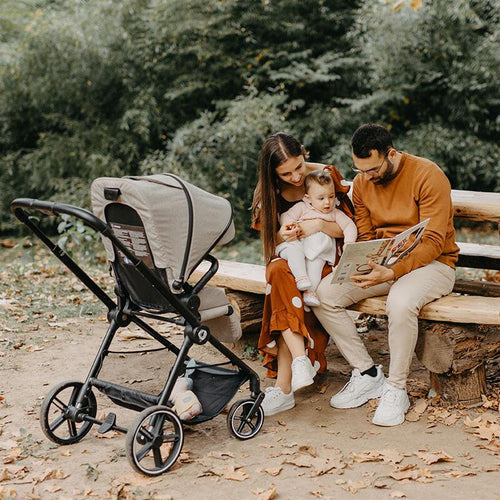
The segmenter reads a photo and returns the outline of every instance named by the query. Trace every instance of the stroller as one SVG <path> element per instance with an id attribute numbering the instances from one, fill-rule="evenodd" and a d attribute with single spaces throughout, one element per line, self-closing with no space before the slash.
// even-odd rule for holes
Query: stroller
<path id="1" fill-rule="evenodd" d="M 140 177 L 100 178 L 92 182 L 91 197 L 94 214 L 81 208 L 65 204 L 22 198 L 13 201 L 11 206 L 16 217 L 32 230 L 60 261 L 68 267 L 107 307 L 109 326 L 85 381 L 66 381 L 55 386 L 45 398 L 41 408 L 41 427 L 46 436 L 55 443 L 67 445 L 80 441 L 96 423 L 99 433 L 114 431 L 126 433 L 126 455 L 132 467 L 145 475 L 156 476 L 168 471 L 179 457 L 184 441 L 183 424 L 191 425 L 212 419 L 226 407 L 241 386 L 248 381 L 251 397 L 235 401 L 226 416 L 230 433 L 238 439 L 246 440 L 256 436 L 263 426 L 264 414 L 260 404 L 264 397 L 257 374 L 221 342 L 233 342 L 241 336 L 240 321 L 222 289 L 206 286 L 218 270 L 218 262 L 209 252 L 218 244 L 228 243 L 234 236 L 231 207 L 228 201 L 204 191 L 170 173 Z M 151 394 L 98 378 L 116 332 L 132 322 L 174 355 L 174 361 L 160 394 Z M 52 216 L 68 215 L 78 218 L 101 234 L 115 284 L 116 302 L 59 246 L 50 240 L 37 222 L 37 218 L 29 215 L 30 210 Z M 169 402 L 176 380 L 181 376 L 187 377 L 202 407 L 202 412 L 190 420 L 181 421 Z M 97 419 L 97 405 L 94 388 L 109 397 L 115 404 L 140 412 L 129 429 L 117 425 L 115 413 L 108 413 L 104 420 Z M 223 363 L 209 364 L 189 358 L 188 352 L 193 345 L 202 345 L 208 342 L 225 357 Z M 178 347 L 147 323 L 147 319 L 183 326 L 184 335 L 182 345 Z M 210 267 L 195 284 L 187 282 L 192 273 L 204 261 L 208 261 Z"/>

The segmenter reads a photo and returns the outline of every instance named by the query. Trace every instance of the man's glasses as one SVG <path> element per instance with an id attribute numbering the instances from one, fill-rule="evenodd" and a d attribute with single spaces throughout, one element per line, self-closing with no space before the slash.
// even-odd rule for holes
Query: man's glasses
<path id="1" fill-rule="evenodd" d="M 387 154 L 382 161 L 382 163 L 377 167 L 372 168 L 367 170 L 362 170 L 352 165 L 351 168 L 354 172 L 362 174 L 377 174 L 382 167 L 387 157 Z"/>

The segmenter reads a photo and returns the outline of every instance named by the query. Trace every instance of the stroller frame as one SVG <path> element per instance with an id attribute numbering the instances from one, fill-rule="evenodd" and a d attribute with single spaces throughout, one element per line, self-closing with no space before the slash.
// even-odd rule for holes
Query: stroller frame
<path id="1" fill-rule="evenodd" d="M 195 285 L 182 283 L 183 292 L 176 294 L 117 238 L 108 224 L 87 210 L 72 205 L 19 197 L 10 204 L 15 216 L 31 230 L 49 249 L 107 308 L 108 328 L 84 382 L 70 381 L 60 383 L 51 390 L 42 404 L 40 422 L 46 437 L 59 444 L 68 445 L 80 441 L 96 423 L 101 434 L 112 430 L 127 434 L 126 453 L 131 466 L 139 472 L 151 476 L 161 475 L 174 465 L 182 449 L 184 434 L 181 421 L 171 407 L 169 400 L 177 378 L 184 373 L 189 362 L 193 363 L 188 354 L 191 346 L 208 342 L 227 358 L 228 362 L 209 365 L 194 362 L 195 369 L 206 370 L 217 376 L 232 378 L 232 396 L 212 414 L 200 415 L 182 423 L 190 425 L 209 420 L 222 411 L 239 387 L 249 380 L 251 398 L 236 401 L 229 410 L 227 421 L 231 435 L 244 440 L 254 437 L 262 429 L 264 414 L 261 405 L 264 395 L 260 388 L 260 381 L 256 372 L 211 334 L 201 321 L 197 309 L 197 294 L 217 272 L 218 260 L 207 252 L 203 260 L 209 261 L 210 268 Z M 116 302 L 57 244 L 52 241 L 36 222 L 36 218 L 29 214 L 34 210 L 49 216 L 66 215 L 77 218 L 105 237 L 132 263 L 135 268 L 172 306 L 183 319 L 165 317 L 160 314 L 139 310 L 132 304 L 126 289 L 121 282 L 118 274 L 114 272 Z M 118 329 L 134 324 L 177 356 L 160 394 L 155 395 L 119 385 L 98 378 L 106 356 L 111 353 L 110 346 Z M 135 421 L 128 429 L 117 425 L 115 413 L 108 413 L 104 420 L 96 419 L 97 405 L 93 387 L 107 395 L 114 403 L 140 412 Z M 184 326 L 184 337 L 181 347 L 176 347 L 140 317 L 148 318 Z M 55 409 L 60 415 L 51 422 L 49 413 Z M 232 364 L 237 370 L 221 368 L 221 364 Z M 69 436 L 57 434 L 68 425 Z"/>

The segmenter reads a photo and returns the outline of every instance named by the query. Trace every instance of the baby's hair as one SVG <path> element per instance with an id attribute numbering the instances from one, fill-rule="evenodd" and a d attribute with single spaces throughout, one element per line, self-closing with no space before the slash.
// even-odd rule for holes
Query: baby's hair
<path id="1" fill-rule="evenodd" d="M 326 168 L 322 170 L 316 170 L 311 172 L 306 176 L 304 180 L 306 194 L 309 190 L 310 186 L 314 183 L 321 185 L 327 185 L 332 184 L 334 187 L 334 182 L 332 177 L 330 173 Z"/>

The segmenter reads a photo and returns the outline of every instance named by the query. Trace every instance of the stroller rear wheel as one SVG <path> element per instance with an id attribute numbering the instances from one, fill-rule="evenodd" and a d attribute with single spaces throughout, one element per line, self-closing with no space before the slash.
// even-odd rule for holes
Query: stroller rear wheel
<path id="1" fill-rule="evenodd" d="M 255 402 L 253 399 L 243 399 L 235 402 L 232 406 L 228 414 L 227 419 L 228 428 L 232 435 L 239 439 L 244 440 L 250 439 L 257 435 L 261 429 L 264 421 L 264 414 L 263 409 L 259 406 L 252 418 L 248 418 L 248 415 Z"/>
<path id="2" fill-rule="evenodd" d="M 126 445 L 126 453 L 130 464 L 137 471 L 149 476 L 156 476 L 165 472 L 173 466 L 179 456 L 183 445 L 184 435 L 181 422 L 177 415 L 165 406 L 158 405 L 147 408 L 140 413 L 127 432 Z"/>
<path id="3" fill-rule="evenodd" d="M 93 424 L 88 421 L 80 421 L 70 418 L 68 410 L 70 406 L 74 406 L 83 383 L 75 381 L 66 381 L 55 386 L 47 395 L 42 404 L 40 412 L 40 419 L 41 427 L 45 435 L 52 441 L 61 445 L 67 445 L 75 443 L 81 440 L 90 430 Z M 89 390 L 82 401 L 81 412 L 95 418 L 97 410 L 97 405 L 95 396 L 91 390 Z"/>

